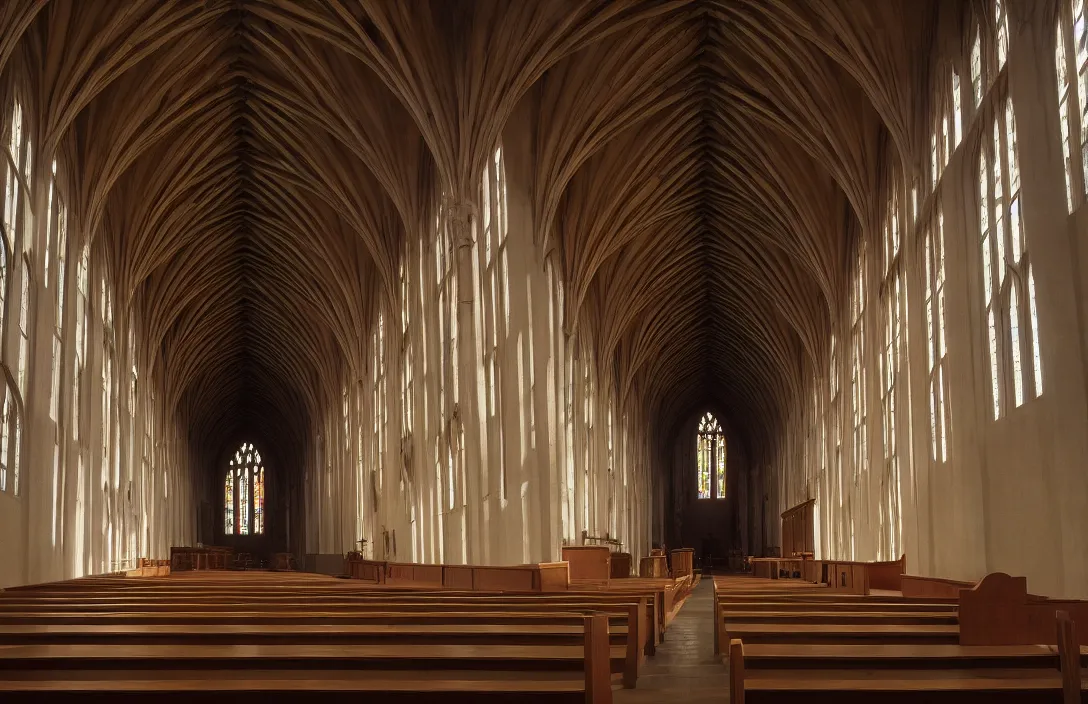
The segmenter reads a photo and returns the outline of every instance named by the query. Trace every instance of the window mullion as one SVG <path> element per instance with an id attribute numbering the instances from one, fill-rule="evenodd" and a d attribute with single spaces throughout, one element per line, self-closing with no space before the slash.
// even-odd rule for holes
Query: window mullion
<path id="1" fill-rule="evenodd" d="M 1070 167 L 1073 196 L 1073 210 L 1085 202 L 1086 191 L 1087 187 L 1084 160 L 1085 156 L 1082 141 L 1082 122 L 1079 71 L 1077 63 L 1073 31 L 1072 2 L 1064 0 L 1060 3 L 1059 18 L 1059 25 L 1062 32 L 1066 65 L 1066 76 L 1067 90 L 1066 101 L 1068 118 L 1070 159 L 1073 163 Z"/>
<path id="2" fill-rule="evenodd" d="M 1083 142 L 1083 128 L 1080 123 L 1080 75 L 1078 70 L 1076 49 L 1073 33 L 1073 4 L 1069 2 L 1062 2 L 1061 14 L 1059 22 L 1064 39 L 1065 53 L 1066 113 L 1070 122 L 1068 129 L 1070 133 L 1070 175 L 1073 185 L 1073 209 L 1076 210 L 1085 200 L 1085 194 L 1088 187 L 1086 180 L 1088 176 L 1085 172 L 1085 152 Z"/>

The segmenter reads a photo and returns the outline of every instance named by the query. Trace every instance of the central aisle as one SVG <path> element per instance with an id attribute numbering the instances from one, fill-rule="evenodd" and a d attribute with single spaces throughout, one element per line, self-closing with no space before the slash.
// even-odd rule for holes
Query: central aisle
<path id="1" fill-rule="evenodd" d="M 666 640 L 658 649 L 656 656 L 648 658 L 639 672 L 636 688 L 632 690 L 614 690 L 614 704 L 643 704 L 682 701 L 686 704 L 724 704 L 729 698 L 727 669 L 713 654 L 713 579 L 708 578 L 701 581 L 692 593 L 667 631 Z"/>

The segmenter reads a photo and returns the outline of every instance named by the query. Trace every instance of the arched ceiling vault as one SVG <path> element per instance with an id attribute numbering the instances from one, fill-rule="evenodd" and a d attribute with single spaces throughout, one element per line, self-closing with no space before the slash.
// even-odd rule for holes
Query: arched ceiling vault
<path id="1" fill-rule="evenodd" d="M 421 241 L 434 217 L 436 195 L 471 205 L 482 167 L 521 100 L 535 111 L 530 201 L 538 246 L 555 255 L 567 290 L 564 325 L 592 341 L 602 374 L 664 426 L 712 399 L 754 448 L 767 448 L 782 425 L 788 402 L 822 354 L 848 278 L 852 231 L 873 231 L 883 216 L 881 157 L 890 142 L 905 165 L 920 162 L 927 142 L 917 124 L 938 0 L 534 0 L 130 0 L 115 2 L 11 0 L 0 7 L 0 76 L 17 72 L 41 151 L 63 160 L 73 232 L 104 254 L 122 320 L 148 342 L 145 361 L 168 409 L 189 420 L 192 441 L 215 457 L 242 433 L 258 433 L 270 453 L 302 451 L 318 418 L 338 403 L 343 384 L 365 376 L 368 338 L 381 305 L 396 295 L 398 264 L 408 243 Z"/>

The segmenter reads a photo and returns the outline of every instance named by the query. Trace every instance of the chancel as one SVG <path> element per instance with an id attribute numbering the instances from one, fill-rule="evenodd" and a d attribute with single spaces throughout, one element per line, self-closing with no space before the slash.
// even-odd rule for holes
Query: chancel
<path id="1" fill-rule="evenodd" d="M 139 697 L 184 701 L 307 701 L 339 693 L 407 702 L 775 701 L 1081 701 L 1088 647 L 1088 25 L 1082 0 L 2 0 L 0 23 L 0 697 L 4 702 Z"/>

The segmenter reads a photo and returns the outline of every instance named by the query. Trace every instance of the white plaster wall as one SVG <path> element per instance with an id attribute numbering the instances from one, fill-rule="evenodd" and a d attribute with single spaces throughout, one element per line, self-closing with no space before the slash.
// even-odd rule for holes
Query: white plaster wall
<path id="1" fill-rule="evenodd" d="M 582 531 L 619 538 L 636 559 L 649 553 L 651 522 L 656 511 L 651 503 L 648 421 L 635 394 L 622 397 L 608 361 L 596 357 L 592 330 L 585 326 L 572 337 L 564 320 L 561 278 L 555 271 L 555 256 L 545 257 L 540 249 L 541 234 L 533 221 L 529 195 L 534 166 L 531 98 L 518 107 L 501 140 L 506 168 L 510 315 L 497 360 L 499 413 L 493 418 L 486 412 L 480 290 L 474 293 L 476 328 L 471 336 L 459 331 L 458 345 L 473 345 L 471 366 L 459 365 L 458 374 L 471 374 L 469 393 L 459 388 L 460 422 L 465 437 L 465 460 L 456 460 L 457 494 L 452 508 L 448 505 L 445 470 L 435 468 L 435 437 L 446 438 L 435 364 L 458 362 L 443 358 L 436 291 L 432 285 L 435 262 L 433 225 L 426 225 L 407 253 L 411 323 L 408 332 L 414 354 L 411 436 L 404 432 L 401 352 L 404 344 L 398 331 L 388 333 L 385 375 L 388 383 L 384 409 L 373 404 L 374 364 L 370 365 L 361 384 L 347 387 L 351 398 L 346 443 L 341 410 L 332 408 L 319 431 L 325 445 L 338 442 L 343 451 L 314 458 L 307 468 L 307 550 L 318 552 L 349 551 L 358 537 L 367 537 L 374 556 L 410 561 L 481 564 L 511 564 L 556 560 L 564 543 L 580 544 Z M 399 328 L 401 300 L 382 302 L 384 330 Z M 382 411 L 388 423 L 382 451 L 378 453 L 373 420 Z M 417 274 L 420 256 L 428 279 L 421 294 Z M 474 418 L 463 405 L 473 394 L 479 403 Z M 500 486 L 499 456 L 506 466 L 506 496 Z M 611 458 L 607 417 L 612 407 Z M 479 232 L 471 256 L 479 257 Z M 369 340 L 364 358 L 374 354 Z M 482 203 L 474 204 L 477 219 Z"/>
<path id="2" fill-rule="evenodd" d="M 993 420 L 978 237 L 978 152 L 980 140 L 990 134 L 990 114 L 965 115 L 963 143 L 952 156 L 935 197 L 923 200 L 922 217 L 939 202 L 945 217 L 948 361 L 951 377 L 949 461 L 931 460 L 920 245 L 904 247 L 909 293 L 908 306 L 910 421 L 904 431 L 910 451 L 901 489 L 904 497 L 901 531 L 909 572 L 972 580 L 997 570 L 1027 576 L 1033 592 L 1068 597 L 1088 597 L 1088 400 L 1085 369 L 1088 332 L 1085 321 L 1088 256 L 1082 243 L 1088 234 L 1086 209 L 1067 215 L 1056 93 L 1053 19 L 1025 4 L 1013 4 L 1008 65 L 990 92 L 1001 106 L 1006 85 L 1016 111 L 1024 225 L 1036 283 L 1044 380 L 1043 394 Z M 823 548 L 831 557 L 847 557 L 838 546 L 850 545 L 849 524 L 854 521 L 853 555 L 859 559 L 878 558 L 870 537 L 884 528 L 872 521 L 875 496 L 851 488 L 844 496 L 828 482 L 818 483 L 814 494 L 826 516 Z M 804 477 L 818 472 L 803 452 L 782 437 L 780 462 L 770 470 L 779 472 L 786 488 L 775 505 L 780 511 L 808 497 Z M 878 388 L 869 389 L 870 467 L 876 467 L 882 450 Z M 811 403 L 811 390 L 798 399 L 795 427 L 804 428 L 813 422 L 804 409 Z M 850 429 L 843 413 L 844 461 L 853 462 Z M 868 326 L 875 351 L 882 329 L 879 317 Z M 868 309 L 876 309 L 878 290 L 870 286 Z M 867 360 L 872 378 L 879 370 L 875 352 Z M 815 374 L 817 388 L 825 388 L 827 374 Z"/>

